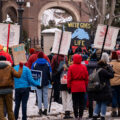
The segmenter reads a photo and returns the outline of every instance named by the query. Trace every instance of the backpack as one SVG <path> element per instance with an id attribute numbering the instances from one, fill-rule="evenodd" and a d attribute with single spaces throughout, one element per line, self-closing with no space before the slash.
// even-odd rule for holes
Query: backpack
<path id="1" fill-rule="evenodd" d="M 99 73 L 102 69 L 103 68 L 99 68 L 97 71 L 96 68 L 93 72 L 93 74 L 92 72 L 89 76 L 88 91 L 89 92 L 97 92 L 103 90 L 103 88 L 104 88 L 106 84 L 104 83 L 105 84 L 101 84 L 100 80 Z"/>

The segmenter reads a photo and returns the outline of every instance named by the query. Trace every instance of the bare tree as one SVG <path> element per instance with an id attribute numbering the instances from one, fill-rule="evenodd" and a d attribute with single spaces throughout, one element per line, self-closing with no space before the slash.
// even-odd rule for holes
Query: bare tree
<path id="1" fill-rule="evenodd" d="M 120 12 L 115 12 L 117 8 L 116 7 L 117 4 L 119 3 L 120 6 L 120 0 L 84 0 L 82 1 L 84 5 L 89 9 L 86 11 L 84 9 L 80 8 L 80 10 L 82 10 L 85 14 L 89 15 L 89 17 L 91 20 L 94 26 L 98 25 L 100 22 L 100 24 L 104 24 L 111 25 L 116 18 L 120 17 Z M 73 2 L 74 4 L 76 3 L 72 0 L 70 1 Z M 77 7 L 77 4 L 76 5 Z"/>

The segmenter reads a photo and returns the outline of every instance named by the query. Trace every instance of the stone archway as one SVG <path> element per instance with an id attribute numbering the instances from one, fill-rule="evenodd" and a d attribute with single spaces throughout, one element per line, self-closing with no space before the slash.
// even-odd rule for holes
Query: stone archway
<path id="1" fill-rule="evenodd" d="M 12 1 L 10 1 L 6 2 L 3 6 L 2 11 L 3 15 L 2 18 L 3 16 L 3 21 L 6 20 L 6 17 L 8 13 L 10 17 L 11 17 L 12 21 L 17 22 L 17 9 L 18 7 L 16 3 Z"/>
<path id="2" fill-rule="evenodd" d="M 44 11 L 50 8 L 55 8 L 55 7 L 63 9 L 69 12 L 72 16 L 74 21 L 80 21 L 80 14 L 78 10 L 71 4 L 66 2 L 67 3 L 63 2 L 65 3 L 59 2 L 51 2 L 47 4 L 42 7 L 38 15 L 38 37 L 40 40 L 41 32 L 41 17 Z"/>

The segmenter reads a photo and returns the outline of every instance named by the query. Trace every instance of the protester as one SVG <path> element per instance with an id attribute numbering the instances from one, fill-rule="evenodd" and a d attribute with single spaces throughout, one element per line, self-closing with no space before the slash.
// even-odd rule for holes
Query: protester
<path id="1" fill-rule="evenodd" d="M 0 47 L 0 56 L 5 56 L 7 61 L 11 61 L 10 62 L 13 66 L 13 61 L 9 53 L 8 53 L 3 50 L 4 48 L 1 44 Z"/>
<path id="2" fill-rule="evenodd" d="M 39 52 L 43 51 L 42 50 L 39 45 L 36 45 L 35 48 L 35 52 L 29 57 L 28 61 L 27 66 L 31 69 L 32 64 L 37 60 L 37 55 L 38 57 Z M 50 63 L 50 61 L 48 57 L 44 54 L 44 58 Z"/>
<path id="3" fill-rule="evenodd" d="M 111 53 L 113 54 L 112 55 L 111 59 L 112 59 L 110 63 L 113 67 L 114 73 L 115 71 L 115 75 L 114 78 L 110 80 L 112 88 L 112 96 L 113 94 L 112 99 L 112 112 L 111 116 L 114 117 L 118 117 L 116 116 L 120 117 L 120 62 L 118 58 L 118 55 L 116 51 L 115 51 Z"/>
<path id="4" fill-rule="evenodd" d="M 107 103 L 111 101 L 112 97 L 112 92 L 110 84 L 110 79 L 114 77 L 114 72 L 111 66 L 107 64 L 109 63 L 109 57 L 107 53 L 103 53 L 101 59 L 98 63 L 98 69 L 101 68 L 101 70 L 99 72 L 99 76 L 101 85 L 104 86 L 100 91 L 95 91 L 94 94 L 94 100 L 96 100 L 96 104 L 93 114 L 93 120 L 97 120 L 99 113 L 102 113 L 100 114 L 101 116 L 101 120 L 105 120 L 106 111 L 107 105 Z"/>
<path id="5" fill-rule="evenodd" d="M 20 77 L 22 73 L 23 64 L 21 63 L 20 62 L 20 67 L 18 72 L 14 70 L 15 69 L 11 67 L 11 63 L 8 61 L 5 60 L 7 59 L 3 56 L 0 56 L 0 120 L 6 120 L 4 116 L 4 103 L 5 101 L 6 108 L 8 115 L 8 119 L 11 120 L 15 120 L 15 119 L 12 108 L 13 108 L 13 93 L 12 95 L 14 83 L 13 78 L 14 77 L 20 78 Z"/>
<path id="6" fill-rule="evenodd" d="M 68 89 L 71 89 L 72 94 L 73 106 L 74 114 L 75 118 L 79 118 L 81 120 L 83 115 L 84 107 L 84 101 L 86 89 L 88 82 L 88 72 L 86 66 L 81 64 L 82 59 L 81 55 L 77 54 L 76 53 L 73 57 L 73 65 L 70 66 L 68 70 L 67 81 L 68 79 L 67 84 Z"/>
<path id="7" fill-rule="evenodd" d="M 60 103 L 60 75 L 63 69 L 63 64 L 66 63 L 67 64 L 68 63 L 67 58 L 66 56 L 62 55 L 55 54 L 52 59 L 51 65 L 52 67 L 52 79 L 54 83 L 53 85 L 54 93 L 54 101 Z"/>
<path id="8" fill-rule="evenodd" d="M 61 78 L 60 82 L 61 82 L 60 88 L 62 96 L 62 99 L 63 109 L 65 112 L 65 117 L 64 115 L 63 119 L 67 119 L 72 118 L 70 115 L 71 110 L 72 112 L 72 98 L 71 91 L 69 91 L 69 89 L 67 87 L 67 74 L 68 68 L 66 64 L 64 64 L 64 69 L 62 73 L 61 74 Z"/>
<path id="9" fill-rule="evenodd" d="M 22 74 L 20 78 L 14 78 L 15 88 L 15 108 L 14 110 L 15 120 L 17 120 L 19 116 L 19 110 L 21 102 L 22 104 L 22 120 L 27 120 L 27 104 L 29 96 L 29 92 L 31 85 L 36 86 L 40 86 L 40 83 L 36 81 L 34 81 L 34 78 L 33 80 L 31 72 L 29 68 L 25 66 L 23 66 L 23 70 Z M 18 71 L 20 66 L 18 65 L 13 68 L 17 71 Z"/>
<path id="10" fill-rule="evenodd" d="M 85 66 L 87 66 L 87 68 L 89 75 L 93 73 L 93 72 L 97 67 L 97 57 L 96 53 L 93 53 L 90 57 L 90 59 L 89 63 Z M 88 112 L 89 110 L 89 114 L 88 118 L 92 118 L 93 116 L 93 99 L 91 94 L 93 93 L 89 92 L 88 93 L 88 98 L 89 106 L 88 104 L 89 107 Z"/>
<path id="11" fill-rule="evenodd" d="M 38 58 L 33 64 L 31 68 L 32 69 L 42 71 L 42 72 L 41 87 L 38 87 L 37 92 L 38 101 L 39 115 L 42 116 L 42 114 L 47 115 L 48 101 L 48 90 L 49 86 L 47 85 L 49 85 L 51 81 L 51 77 L 52 71 L 51 67 L 49 63 L 45 58 L 44 60 L 44 54 L 43 52 L 39 52 L 38 57 Z M 43 96 L 44 109 L 43 113 L 42 111 L 42 98 Z"/>

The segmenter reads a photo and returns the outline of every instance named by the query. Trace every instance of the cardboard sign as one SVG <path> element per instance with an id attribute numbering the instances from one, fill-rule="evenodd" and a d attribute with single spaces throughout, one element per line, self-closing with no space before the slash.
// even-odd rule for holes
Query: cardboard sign
<path id="1" fill-rule="evenodd" d="M 10 31 L 9 38 L 9 47 L 11 47 L 15 45 L 18 45 L 19 43 L 20 30 L 20 26 L 19 25 L 15 25 L 11 24 L 10 25 L 10 28 L 8 32 L 8 27 L 9 25 L 7 24 L 0 23 L 0 44 L 4 46 L 7 46 L 8 34 Z"/>
<path id="2" fill-rule="evenodd" d="M 71 32 L 63 32 L 62 40 L 61 43 L 60 50 L 59 54 L 66 55 L 68 54 L 68 51 L 70 47 L 71 39 Z M 54 43 L 53 44 L 52 53 L 54 53 L 58 54 L 58 53 L 60 42 L 62 31 L 56 31 L 55 34 Z"/>
<path id="3" fill-rule="evenodd" d="M 71 42 L 71 46 L 74 53 L 75 51 L 78 47 L 78 46 L 83 47 L 87 47 L 91 45 L 90 32 L 91 34 L 91 24 L 87 22 L 68 22 L 66 27 L 66 31 L 68 31 L 72 33 Z"/>
<path id="4" fill-rule="evenodd" d="M 119 28 L 114 27 L 110 26 L 108 29 L 108 30 L 105 42 L 104 49 L 109 50 L 114 50 L 116 43 L 117 35 L 118 37 Z M 96 34 L 94 42 L 94 48 L 98 48 L 101 49 L 102 47 L 105 35 L 107 26 L 105 25 L 103 25 L 99 24 L 97 28 Z"/>
<path id="5" fill-rule="evenodd" d="M 13 57 L 15 66 L 16 65 L 18 65 L 20 61 L 21 62 L 26 63 L 27 61 L 25 53 L 24 44 L 20 44 L 20 45 L 13 46 L 12 49 Z"/>

